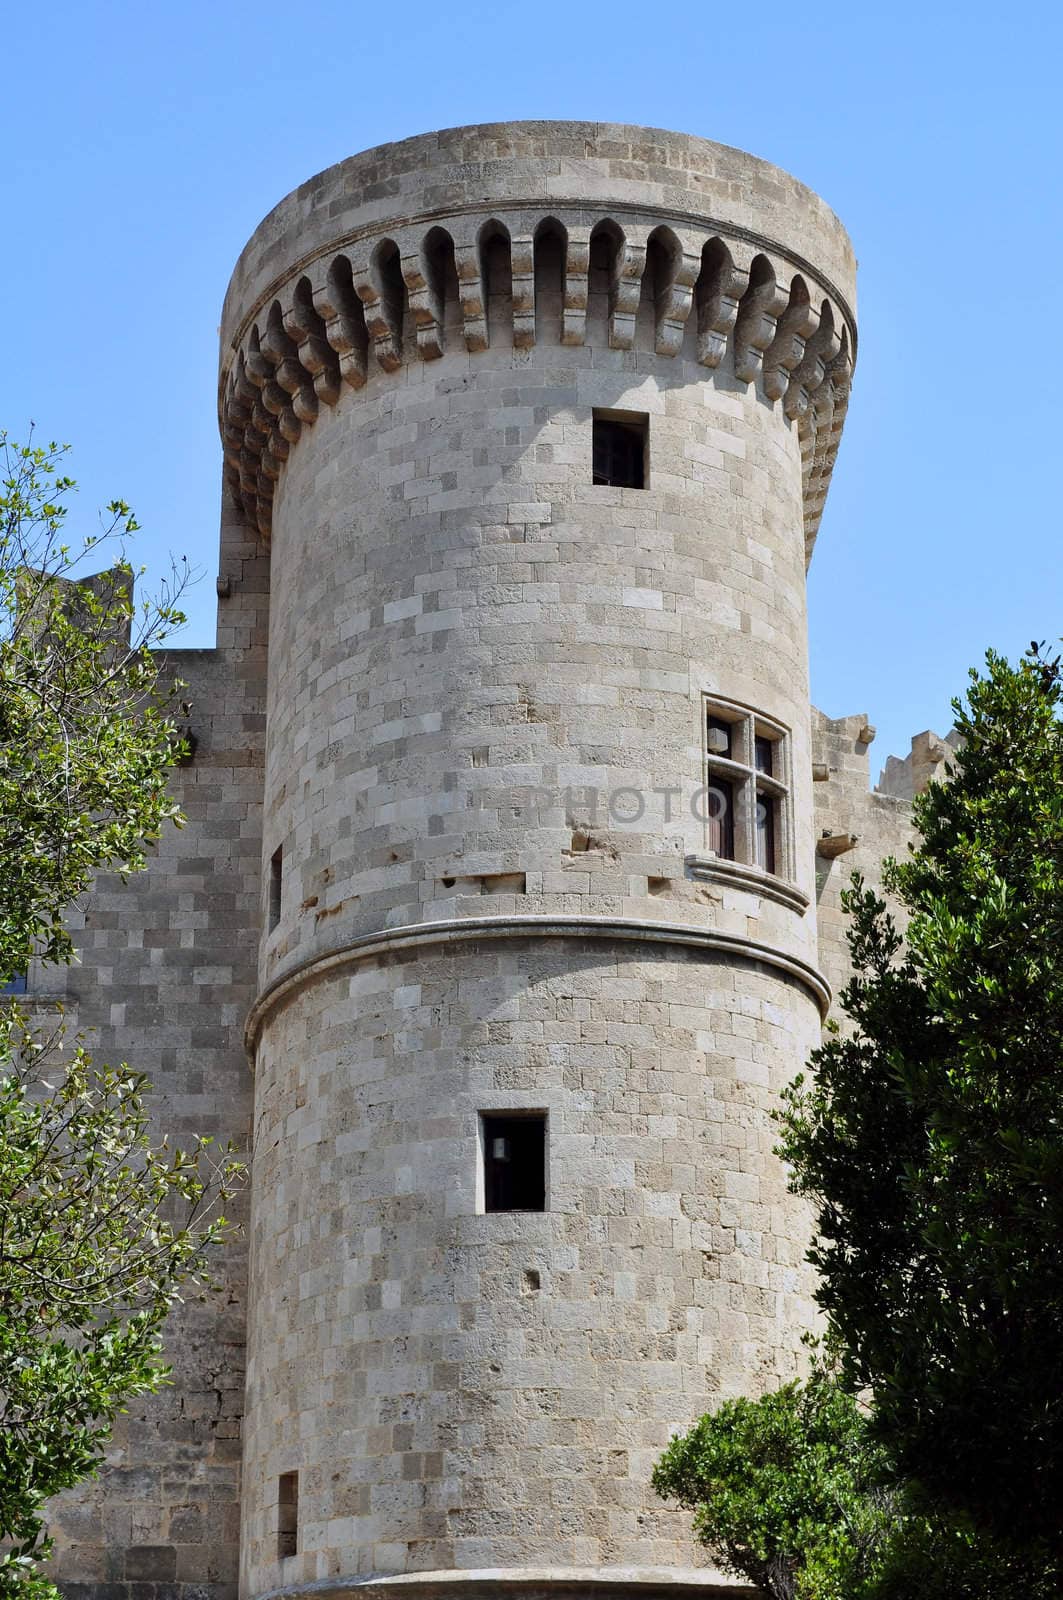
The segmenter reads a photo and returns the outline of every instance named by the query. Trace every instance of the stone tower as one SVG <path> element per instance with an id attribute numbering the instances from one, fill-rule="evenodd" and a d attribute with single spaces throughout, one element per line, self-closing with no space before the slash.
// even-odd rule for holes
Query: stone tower
<path id="1" fill-rule="evenodd" d="M 792 1374 L 811 1311 L 803 1215 L 772 1152 L 777 1090 L 803 1066 L 844 961 L 837 885 L 862 834 L 870 872 L 907 826 L 904 800 L 867 794 L 867 717 L 824 719 L 808 703 L 805 572 L 842 427 L 855 348 L 852 249 L 820 199 L 776 168 L 724 146 L 661 131 L 589 122 L 464 127 L 368 151 L 324 172 L 279 204 L 243 251 L 224 305 L 219 403 L 226 462 L 217 650 L 177 652 L 196 750 L 174 779 L 189 827 L 166 837 L 140 882 L 96 884 L 64 1002 L 104 1058 L 126 1057 L 153 1076 L 166 1129 L 254 1140 L 248 1302 L 240 1244 L 225 1252 L 223 1303 L 182 1308 L 171 1324 L 174 1389 L 129 1408 L 100 1479 L 55 1505 L 56 1573 L 75 1600 L 233 1600 L 239 1547 L 243 1600 L 368 1586 L 374 1594 L 657 1595 L 725 1582 L 699 1562 L 687 1519 L 653 1499 L 649 1470 L 664 1444 L 722 1394 L 752 1391 Z"/>
<path id="2" fill-rule="evenodd" d="M 328 170 L 279 203 L 245 247 L 224 304 L 220 404 L 229 482 L 245 517 L 272 551 L 259 987 L 246 1030 L 255 1070 L 254 1183 L 241 1547 L 245 1595 L 367 1577 L 458 1595 L 491 1572 L 519 1591 L 633 1580 L 625 1568 L 666 1568 L 673 1583 L 693 1582 L 688 1526 L 654 1506 L 647 1482 L 654 1456 L 710 1399 L 789 1375 L 809 1313 L 801 1215 L 773 1155 L 772 1098 L 815 1045 L 828 990 L 817 972 L 805 572 L 843 421 L 854 349 L 852 253 L 844 230 L 818 198 L 771 165 L 696 138 L 608 124 L 532 123 L 460 128 L 368 151 Z"/>

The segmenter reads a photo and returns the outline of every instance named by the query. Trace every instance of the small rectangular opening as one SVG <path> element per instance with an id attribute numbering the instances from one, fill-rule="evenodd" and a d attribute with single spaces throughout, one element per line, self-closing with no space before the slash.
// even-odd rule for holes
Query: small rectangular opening
<path id="1" fill-rule="evenodd" d="M 647 414 L 610 412 L 594 410 L 592 424 L 592 480 L 594 484 L 639 489 L 645 488 L 647 481 L 647 456 L 648 418 Z"/>
<path id="2" fill-rule="evenodd" d="M 546 1113 L 481 1113 L 481 1123 L 484 1181 L 484 1208 L 486 1212 L 518 1211 L 541 1212 L 546 1210 Z"/>
<path id="3" fill-rule="evenodd" d="M 278 1480 L 278 1559 L 284 1560 L 297 1554 L 298 1540 L 298 1472 L 292 1471 L 281 1474 Z"/>
<path id="4" fill-rule="evenodd" d="M 270 867 L 268 913 L 268 928 L 271 932 L 279 924 L 281 913 L 283 847 L 278 847 L 271 858 Z"/>
<path id="5" fill-rule="evenodd" d="M 0 995 L 19 995 L 26 994 L 28 990 L 28 978 L 25 970 L 13 974 L 0 988 Z"/>

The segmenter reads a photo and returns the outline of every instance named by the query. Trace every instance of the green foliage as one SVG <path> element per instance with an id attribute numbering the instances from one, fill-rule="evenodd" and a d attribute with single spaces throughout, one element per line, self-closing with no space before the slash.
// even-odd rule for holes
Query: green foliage
<path id="1" fill-rule="evenodd" d="M 785 1096 L 781 1153 L 793 1168 L 792 1186 L 818 1206 L 817 1238 L 811 1256 L 823 1279 L 817 1297 L 842 1348 L 847 1382 L 874 1393 L 875 1431 L 933 1511 L 978 1549 L 994 1551 L 985 1570 L 1015 1550 L 1050 1584 L 1063 1578 L 1063 1025 L 1063 739 L 1060 668 L 1034 648 L 1017 667 L 990 653 L 984 676 L 972 672 L 967 701 L 954 703 L 962 739 L 949 784 L 933 784 L 914 806 L 919 839 L 906 863 L 886 863 L 883 882 L 911 916 L 903 939 L 882 901 L 858 879 L 846 899 L 855 976 L 841 998 L 852 1032 L 833 1034 L 813 1058 L 814 1078 L 797 1080 Z"/>
<path id="2" fill-rule="evenodd" d="M 162 686 L 152 649 L 185 619 L 173 602 L 184 583 L 179 575 L 158 602 L 132 603 L 133 570 L 121 554 L 109 572 L 79 582 L 73 577 L 80 561 L 115 537 L 135 532 L 137 525 L 125 502 L 112 501 L 101 533 L 86 538 L 76 550 L 62 541 L 68 500 L 76 485 L 59 470 L 65 447 L 15 445 L 0 431 L 0 791 L 0 984 L 25 970 L 30 958 L 69 961 L 73 952 L 63 916 L 101 869 L 127 873 L 143 867 L 145 846 L 157 839 L 164 822 L 181 820 L 165 786 L 179 738 L 168 712 L 173 686 Z"/>
<path id="3" fill-rule="evenodd" d="M 166 1379 L 160 1328 L 183 1287 L 206 1292 L 206 1255 L 228 1226 L 220 1212 L 238 1172 L 226 1155 L 212 1161 L 202 1140 L 182 1152 L 149 1135 L 145 1078 L 125 1068 L 96 1067 L 79 1043 L 67 1049 L 61 1023 L 44 1034 L 8 999 L 0 1016 L 0 1597 L 49 1600 L 57 1594 L 38 1569 L 49 1548 L 43 1517 L 45 1501 L 95 1469 L 117 1413 L 129 1397 L 156 1390 Z M 105 575 L 76 580 L 76 563 L 108 537 L 136 530 L 127 506 L 114 501 L 104 530 L 74 553 L 61 539 L 72 481 L 59 472 L 60 447 L 14 446 L 0 433 L 0 952 L 0 983 L 25 970 L 30 960 L 69 961 L 74 951 L 63 917 L 100 870 L 128 873 L 144 865 L 146 849 L 167 821 L 180 821 L 166 784 L 180 745 L 150 648 L 182 620 L 171 591 L 134 613 L 131 568 L 122 556 Z"/>
<path id="4" fill-rule="evenodd" d="M 694 1512 L 694 1533 L 724 1569 L 757 1585 L 770 1600 L 1016 1600 L 1058 1600 L 1059 1582 L 1040 1557 L 975 1531 L 969 1522 L 947 1519 L 898 1478 L 893 1464 L 878 1439 L 870 1412 L 845 1389 L 834 1363 L 814 1363 L 807 1384 L 791 1383 L 756 1400 L 731 1399 L 671 1444 L 653 1472 L 655 1490 Z"/>
<path id="5" fill-rule="evenodd" d="M 886 1459 L 868 1437 L 867 1424 L 858 1404 L 823 1364 L 815 1364 L 806 1383 L 793 1382 L 756 1400 L 731 1398 L 671 1444 L 653 1472 L 655 1491 L 694 1511 L 694 1531 L 725 1569 L 760 1586 L 774 1600 L 854 1600 L 876 1571 L 895 1516 L 893 1499 L 884 1488 Z"/>
<path id="6" fill-rule="evenodd" d="M 207 1286 L 205 1253 L 228 1226 L 218 1208 L 236 1171 L 225 1159 L 208 1166 L 203 1139 L 186 1152 L 150 1139 L 143 1076 L 96 1066 L 79 1046 L 64 1064 L 61 1031 L 46 1038 L 32 1031 L 17 1007 L 0 1011 L 0 1369 L 0 1535 L 13 1544 L 0 1558 L 0 1595 L 17 1591 L 47 1548 L 42 1521 L 43 1501 L 95 1469 L 115 1415 L 130 1396 L 158 1389 L 168 1370 L 160 1355 L 160 1327 L 182 1288 Z"/>
<path id="7" fill-rule="evenodd" d="M 859 1600 L 1058 1600 L 1060 1584 L 1036 1553 L 1028 1553 L 972 1530 L 969 1524 L 951 1522 L 938 1515 L 909 1514 L 896 1524 L 873 1582 Z"/>

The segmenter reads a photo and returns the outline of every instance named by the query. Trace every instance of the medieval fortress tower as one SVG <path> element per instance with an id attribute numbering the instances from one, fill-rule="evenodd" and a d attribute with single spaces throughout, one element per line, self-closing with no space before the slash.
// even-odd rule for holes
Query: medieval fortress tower
<path id="1" fill-rule="evenodd" d="M 711 1594 L 737 1587 L 707 1567 L 684 1517 L 654 1500 L 648 1475 L 665 1442 L 725 1394 L 755 1391 L 794 1374 L 812 1309 L 803 1208 L 788 1194 L 769 1113 L 805 1061 L 845 969 L 838 886 L 904 843 L 910 797 L 944 753 L 927 735 L 882 791 L 868 793 L 866 717 L 829 720 L 809 706 L 805 576 L 842 430 L 856 353 L 853 249 L 825 204 L 777 167 L 683 134 L 596 123 L 517 123 L 454 129 L 371 150 L 329 169 L 280 202 L 243 250 L 224 305 L 218 404 L 225 458 L 217 648 L 173 654 L 187 689 L 193 755 L 175 776 L 189 826 L 168 836 L 138 883 L 100 882 L 84 913 L 81 966 L 66 976 L 66 1007 L 105 1059 L 127 1058 L 153 1076 L 162 1125 L 247 1144 L 253 1165 L 246 1233 L 224 1256 L 225 1294 L 181 1309 L 172 1326 L 173 1388 L 124 1418 L 100 1480 L 55 1505 L 56 1575 L 84 1600 L 216 1600 L 338 1593 L 450 1597 Z"/>

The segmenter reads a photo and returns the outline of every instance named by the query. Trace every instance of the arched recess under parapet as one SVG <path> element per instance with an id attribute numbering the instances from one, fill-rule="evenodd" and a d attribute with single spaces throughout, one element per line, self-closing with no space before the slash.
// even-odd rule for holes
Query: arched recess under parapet
<path id="1" fill-rule="evenodd" d="M 643 271 L 638 320 L 638 341 L 651 349 L 655 348 L 665 314 L 669 291 L 675 281 L 682 254 L 682 248 L 674 231 L 666 225 L 660 225 L 651 232 L 647 241 L 645 266 Z"/>
<path id="2" fill-rule="evenodd" d="M 496 218 L 492 217 L 483 223 L 477 237 L 481 273 L 486 302 L 489 348 L 505 348 L 513 344 L 513 278 L 511 240 L 509 230 Z"/>
<path id="3" fill-rule="evenodd" d="M 568 232 L 556 217 L 550 216 L 540 221 L 534 232 L 535 324 L 536 343 L 560 343 L 563 323 L 564 283 Z"/>
<path id="4" fill-rule="evenodd" d="M 595 224 L 590 236 L 589 258 L 587 323 L 587 340 L 591 343 L 599 342 L 604 345 L 608 342 L 610 319 L 613 311 L 614 289 L 619 256 L 624 247 L 624 234 L 618 223 L 611 218 L 603 218 Z"/>
<path id="5" fill-rule="evenodd" d="M 426 234 L 421 245 L 421 261 L 434 313 L 441 331 L 443 348 L 449 350 L 460 349 L 462 344 L 462 320 L 454 242 L 450 233 L 440 225 L 434 225 Z"/>
<path id="6" fill-rule="evenodd" d="M 376 295 L 375 301 L 365 301 L 366 322 L 375 343 L 377 358 L 384 370 L 396 370 L 401 363 L 404 349 L 407 343 L 408 293 L 402 273 L 399 248 L 392 238 L 384 237 L 376 244 L 370 258 L 370 284 Z"/>

